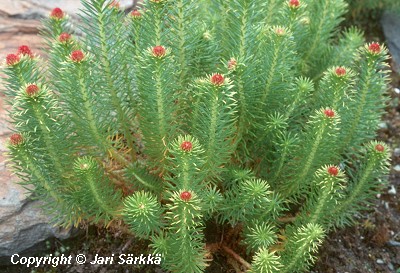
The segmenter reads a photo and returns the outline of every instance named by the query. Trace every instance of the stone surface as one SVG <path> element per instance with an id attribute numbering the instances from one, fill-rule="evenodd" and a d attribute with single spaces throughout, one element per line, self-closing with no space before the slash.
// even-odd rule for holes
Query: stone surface
<path id="1" fill-rule="evenodd" d="M 394 68 L 400 74 L 400 14 L 386 11 L 383 15 L 381 21 L 382 26 L 389 50 L 392 56 L 394 63 L 395 63 Z"/>
<path id="2" fill-rule="evenodd" d="M 17 178 L 10 173 L 6 159 L 6 142 L 11 133 L 7 121 L 7 107 L 4 102 L 4 97 L 0 91 L 0 264 L 3 257 L 22 252 L 51 237 L 55 237 L 60 239 L 64 239 L 71 235 L 71 230 L 66 230 L 53 227 L 50 223 L 49 216 L 44 213 L 40 208 L 41 204 L 40 201 L 31 201 L 25 189 L 21 186 L 17 184 Z M 2 64 L 7 54 L 16 52 L 19 46 L 24 44 L 30 46 L 33 52 L 40 55 L 40 49 L 43 45 L 41 38 L 37 36 L 38 28 L 40 25 L 39 19 L 47 16 L 54 7 L 58 7 L 71 16 L 72 19 L 77 20 L 76 14 L 82 6 L 78 0 L 0 0 L 0 67 Z M 136 1 L 134 0 L 121 0 L 120 3 L 123 8 L 131 7 Z M 0 73 L 0 90 L 4 90 L 4 86 L 1 78 L 5 76 Z"/>
<path id="3" fill-rule="evenodd" d="M 10 17 L 18 18 L 31 19 L 35 19 L 48 16 L 48 15 L 53 8 L 58 7 L 68 14 L 74 16 L 83 7 L 79 0 L 18 0 L 20 1 L 12 0 L 0 0 L 0 14 L 5 14 Z M 136 1 L 132 0 L 119 0 L 120 6 L 123 8 L 127 8 L 132 6 Z"/>

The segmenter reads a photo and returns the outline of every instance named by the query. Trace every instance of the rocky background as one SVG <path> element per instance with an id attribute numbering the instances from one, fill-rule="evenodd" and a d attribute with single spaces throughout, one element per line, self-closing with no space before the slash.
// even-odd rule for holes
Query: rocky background
<path id="1" fill-rule="evenodd" d="M 6 159 L 6 142 L 11 133 L 7 123 L 7 106 L 4 101 L 4 95 L 0 91 L 0 263 L 8 256 L 25 251 L 50 237 L 55 237 L 61 239 L 67 238 L 71 235 L 72 231 L 55 228 L 50 225 L 48 216 L 44 214 L 40 208 L 41 202 L 30 200 L 26 190 L 17 184 L 17 178 L 10 173 L 8 166 L 9 164 Z M 76 15 L 82 7 L 79 0 L 0 0 L 0 64 L 3 65 L 6 55 L 11 53 L 15 53 L 20 45 L 28 45 L 34 53 L 41 55 L 43 43 L 42 39 L 37 35 L 40 24 L 40 19 L 48 16 L 50 12 L 53 8 L 58 7 L 71 16 L 73 22 L 80 20 Z M 120 2 L 122 8 L 131 8 L 136 2 L 135 0 L 124 0 Z M 0 90 L 4 89 L 3 83 L 1 79 L 4 75 L 0 73 Z"/>

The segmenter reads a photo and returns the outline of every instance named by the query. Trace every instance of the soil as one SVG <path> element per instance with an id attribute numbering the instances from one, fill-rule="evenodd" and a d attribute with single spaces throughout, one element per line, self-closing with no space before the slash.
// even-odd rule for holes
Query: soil
<path id="1" fill-rule="evenodd" d="M 400 148 L 400 90 L 394 88 L 400 88 L 400 75 L 393 72 L 391 87 L 389 91 L 391 98 L 387 107 L 385 116 L 383 117 L 382 128 L 378 132 L 378 139 L 382 140 L 389 144 L 393 151 L 392 160 L 392 166 L 388 181 L 388 185 L 387 189 L 377 196 L 377 200 L 362 214 L 358 216 L 357 223 L 352 227 L 336 231 L 328 235 L 328 239 L 324 243 L 320 251 L 318 260 L 316 264 L 313 272 L 324 273 L 400 273 L 400 171 L 395 171 L 395 166 L 400 165 L 400 152 L 394 149 Z M 394 187 L 396 194 L 391 194 Z"/>

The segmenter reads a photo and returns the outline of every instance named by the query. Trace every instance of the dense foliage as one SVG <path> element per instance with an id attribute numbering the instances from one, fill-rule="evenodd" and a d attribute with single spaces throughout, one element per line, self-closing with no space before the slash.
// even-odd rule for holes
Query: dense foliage
<path id="1" fill-rule="evenodd" d="M 346 10 L 344 0 L 207 0 L 147 0 L 139 10 L 125 14 L 116 2 L 101 0 L 83 0 L 82 24 L 77 31 L 70 26 L 67 15 L 58 7 L 43 22 L 42 34 L 48 45 L 46 62 L 32 52 L 28 46 L 21 46 L 16 54 L 8 54 L 3 71 L 8 75 L 6 94 L 11 108 L 10 117 L 14 132 L 9 141 L 10 157 L 23 185 L 32 185 L 33 198 L 43 199 L 56 224 L 67 226 L 88 222 L 121 228 L 128 226 L 134 235 L 151 240 L 151 249 L 163 257 L 162 267 L 173 272 L 204 272 L 213 251 L 223 251 L 238 260 L 245 269 L 254 272 L 304 272 L 312 265 L 319 246 L 329 230 L 352 223 L 356 213 L 365 208 L 383 183 L 382 178 L 387 173 L 389 150 L 386 144 L 373 140 L 385 103 L 387 49 L 378 43 L 365 44 L 361 32 L 353 28 L 338 33 L 338 27 Z M 204 237 L 205 231 L 216 225 L 227 231 L 216 241 Z M 253 262 L 247 262 L 234 251 Z"/>

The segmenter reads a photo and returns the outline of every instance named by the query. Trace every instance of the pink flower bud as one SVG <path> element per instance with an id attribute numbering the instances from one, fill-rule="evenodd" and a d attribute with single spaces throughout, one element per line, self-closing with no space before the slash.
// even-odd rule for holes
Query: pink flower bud
<path id="1" fill-rule="evenodd" d="M 228 70 L 234 70 L 237 66 L 237 60 L 235 58 L 231 58 L 228 62 L 227 64 L 228 66 Z"/>

